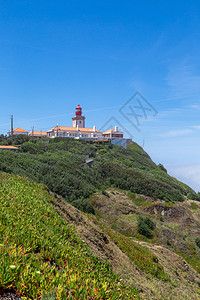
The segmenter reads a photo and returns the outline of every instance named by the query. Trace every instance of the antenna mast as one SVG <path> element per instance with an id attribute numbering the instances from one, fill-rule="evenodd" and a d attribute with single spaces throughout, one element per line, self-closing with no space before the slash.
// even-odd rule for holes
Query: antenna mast
<path id="1" fill-rule="evenodd" d="M 13 115 L 11 115 L 11 136 L 13 136 Z"/>

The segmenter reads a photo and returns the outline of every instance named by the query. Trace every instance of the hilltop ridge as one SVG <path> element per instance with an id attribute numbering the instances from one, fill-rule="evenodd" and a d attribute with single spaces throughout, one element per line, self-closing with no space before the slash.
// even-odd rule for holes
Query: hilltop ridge
<path id="1" fill-rule="evenodd" d="M 189 187 L 168 175 L 162 165 L 156 165 L 145 151 L 140 146 L 133 142 L 125 149 L 122 147 L 113 145 L 109 142 L 95 142 L 62 138 L 48 139 L 42 139 L 38 140 L 24 136 L 6 138 L 7 143 L 17 145 L 21 144 L 19 150 L 15 152 L 1 151 L 0 160 L 0 170 L 22 176 L 27 176 L 29 179 L 46 184 L 50 190 L 64 197 L 68 202 L 72 203 L 78 208 L 86 209 L 81 203 L 85 202 L 85 206 L 91 207 L 91 203 L 87 199 L 95 192 L 112 186 L 135 193 L 142 194 L 157 199 L 168 201 L 184 201 L 185 197 L 195 200 L 200 199 L 198 194 Z M 94 160 L 91 168 L 83 165 L 88 157 Z"/>

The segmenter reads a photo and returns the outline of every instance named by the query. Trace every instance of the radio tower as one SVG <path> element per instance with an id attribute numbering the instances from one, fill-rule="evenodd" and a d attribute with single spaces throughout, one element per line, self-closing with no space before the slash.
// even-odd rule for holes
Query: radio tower
<path id="1" fill-rule="evenodd" d="M 11 115 L 11 136 L 13 136 L 13 115 Z"/>

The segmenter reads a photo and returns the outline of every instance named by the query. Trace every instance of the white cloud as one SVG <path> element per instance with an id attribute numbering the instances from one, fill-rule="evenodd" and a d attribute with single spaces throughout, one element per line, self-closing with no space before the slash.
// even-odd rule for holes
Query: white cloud
<path id="1" fill-rule="evenodd" d="M 187 184 L 188 185 L 196 191 L 200 191 L 200 164 L 189 164 L 185 165 L 166 165 L 169 175 L 176 177 L 179 180 Z"/>
<path id="2" fill-rule="evenodd" d="M 200 130 L 200 125 L 195 125 L 193 126 L 190 127 L 196 129 Z"/>
<path id="3" fill-rule="evenodd" d="M 174 137 L 187 135 L 193 132 L 191 131 L 193 130 L 186 128 L 188 129 L 175 130 L 169 131 L 159 135 L 162 137 Z"/>
<path id="4" fill-rule="evenodd" d="M 200 110 L 200 105 L 198 104 L 192 104 L 187 107 L 190 108 L 197 110 Z"/>

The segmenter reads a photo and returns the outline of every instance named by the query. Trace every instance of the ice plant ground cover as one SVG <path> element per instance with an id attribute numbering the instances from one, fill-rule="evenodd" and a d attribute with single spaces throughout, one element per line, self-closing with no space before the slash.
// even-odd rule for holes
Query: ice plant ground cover
<path id="1" fill-rule="evenodd" d="M 133 241 L 128 237 L 122 234 L 107 227 L 107 228 L 102 224 L 100 222 L 100 225 L 104 230 L 111 238 L 115 243 L 134 263 L 134 264 L 138 266 L 141 271 L 151 276 L 164 281 L 170 281 L 170 277 L 164 271 L 164 270 L 163 266 L 159 263 L 158 258 L 154 255 L 145 247 L 143 247 L 139 245 Z"/>
<path id="2" fill-rule="evenodd" d="M 81 239 L 76 235 L 75 230 L 58 215 L 49 204 L 51 196 L 43 185 L 32 183 L 26 179 L 8 174 L 0 173 L 0 285 L 1 289 L 14 288 L 20 295 L 28 297 L 32 299 L 40 299 L 43 294 L 54 293 L 58 299 L 139 299 L 137 290 L 125 285 L 118 276 L 113 273 L 110 265 L 106 262 L 101 262 L 98 258 L 94 257 Z"/>

